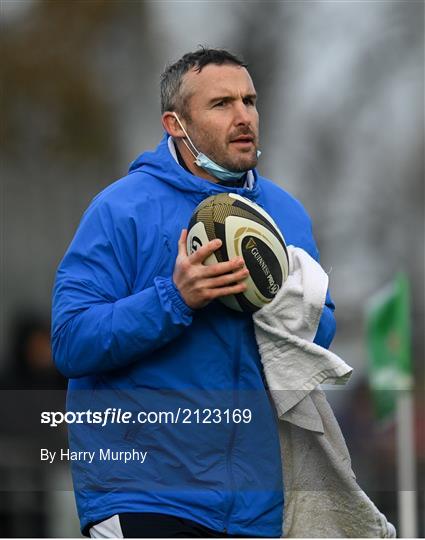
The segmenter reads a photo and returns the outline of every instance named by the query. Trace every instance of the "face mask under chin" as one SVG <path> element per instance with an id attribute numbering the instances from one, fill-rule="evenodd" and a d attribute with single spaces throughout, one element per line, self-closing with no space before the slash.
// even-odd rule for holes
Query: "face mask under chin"
<path id="1" fill-rule="evenodd" d="M 236 182 L 242 178 L 246 173 L 248 171 L 232 171 L 225 168 L 216 163 L 203 153 L 198 151 L 181 122 L 177 114 L 173 113 L 176 119 L 187 138 L 189 143 L 183 139 L 183 141 L 186 146 L 195 159 L 195 163 L 204 170 L 219 180 L 224 183 L 231 183 Z M 257 149 L 257 158 L 260 156 L 261 152 Z M 189 142 L 192 147 L 190 149 Z"/>

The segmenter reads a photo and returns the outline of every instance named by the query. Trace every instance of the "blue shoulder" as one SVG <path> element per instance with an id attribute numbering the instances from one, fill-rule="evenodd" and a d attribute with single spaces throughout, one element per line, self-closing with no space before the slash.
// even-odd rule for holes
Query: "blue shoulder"
<path id="1" fill-rule="evenodd" d="M 264 177 L 258 177 L 264 201 L 274 206 L 284 205 L 284 207 L 299 215 L 300 218 L 312 222 L 305 208 L 299 200 L 274 182 Z"/>
<path id="2" fill-rule="evenodd" d="M 139 210 L 141 206 L 146 206 L 150 199 L 149 190 L 149 182 L 146 181 L 145 174 L 139 172 L 137 173 L 131 173 L 113 182 L 95 196 L 92 200 L 86 212 L 95 211 L 110 212 L 115 216 L 123 214 L 128 216 Z"/>
<path id="3" fill-rule="evenodd" d="M 261 189 L 260 202 L 269 213 L 278 225 L 284 236 L 286 243 L 302 248 L 308 252 L 311 256 L 317 260 L 319 255 L 313 235 L 311 218 L 302 203 L 292 195 L 269 179 L 262 177 L 258 177 Z"/>

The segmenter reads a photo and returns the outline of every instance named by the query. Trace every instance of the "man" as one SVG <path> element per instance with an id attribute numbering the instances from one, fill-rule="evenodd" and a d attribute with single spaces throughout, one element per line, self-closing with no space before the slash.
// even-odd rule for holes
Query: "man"
<path id="1" fill-rule="evenodd" d="M 123 463 L 124 452 L 114 463 L 95 459 L 90 463 L 81 459 L 73 463 L 73 479 L 82 530 L 94 537 L 229 536 L 276 537 L 281 536 L 283 504 L 282 472 L 276 416 L 266 391 L 251 315 L 230 310 L 216 300 L 221 296 L 243 292 L 248 271 L 239 259 L 206 267 L 203 262 L 220 244 L 214 240 L 188 257 L 186 249 L 187 225 L 194 209 L 205 197 L 226 192 L 235 192 L 262 205 L 278 224 L 288 244 L 298 245 L 318 260 L 309 218 L 300 203 L 272 182 L 258 175 L 256 168 L 259 151 L 259 122 L 254 85 L 243 62 L 225 50 L 202 49 L 188 54 L 166 69 L 161 80 L 162 123 L 166 132 L 156 151 L 143 153 L 132 165 L 128 175 L 105 189 L 90 205 L 58 270 L 53 299 L 53 349 L 57 367 L 69 378 L 68 409 L 75 410 L 118 408 L 146 414 L 153 410 L 170 411 L 183 407 L 187 422 L 95 426 L 86 424 L 69 426 L 71 450 L 118 450 L 147 452 L 143 464 Z M 335 332 L 334 307 L 328 294 L 314 342 L 328 348 Z M 249 411 L 252 420 L 242 422 L 231 416 L 236 411 Z"/>

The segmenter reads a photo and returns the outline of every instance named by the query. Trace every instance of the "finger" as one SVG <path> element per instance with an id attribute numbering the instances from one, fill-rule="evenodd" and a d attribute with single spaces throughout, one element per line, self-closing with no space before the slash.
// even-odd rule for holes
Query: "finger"
<path id="1" fill-rule="evenodd" d="M 245 282 L 241 282 L 235 285 L 211 289 L 210 294 L 211 299 L 213 299 L 234 294 L 238 294 L 247 291 L 247 286 Z"/>
<path id="2" fill-rule="evenodd" d="M 223 262 L 205 266 L 205 269 L 203 269 L 203 277 L 207 278 L 208 277 L 213 277 L 232 272 L 236 271 L 240 269 L 245 266 L 244 261 L 242 257 L 237 257 L 229 261 Z"/>
<path id="3" fill-rule="evenodd" d="M 221 246 L 222 244 L 221 240 L 215 239 L 202 246 L 189 256 L 191 263 L 201 263 L 209 256 Z"/>
<path id="4" fill-rule="evenodd" d="M 248 269 L 244 268 L 237 272 L 234 272 L 205 280 L 203 283 L 203 287 L 210 289 L 232 285 L 236 284 L 241 281 L 245 280 L 248 277 L 249 273 Z"/>
<path id="5" fill-rule="evenodd" d="M 188 230 L 186 229 L 182 229 L 178 243 L 178 255 L 187 256 L 187 244 L 186 246 Z"/>

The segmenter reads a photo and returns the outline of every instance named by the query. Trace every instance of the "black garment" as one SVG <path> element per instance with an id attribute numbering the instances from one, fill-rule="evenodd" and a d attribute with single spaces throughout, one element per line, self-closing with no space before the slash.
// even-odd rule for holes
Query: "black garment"
<path id="1" fill-rule="evenodd" d="M 209 538 L 218 538 L 237 537 L 224 532 L 218 532 L 208 528 L 191 520 L 164 514 L 152 513 L 120 513 L 119 516 L 120 523 L 124 538 Z"/>
<path id="2" fill-rule="evenodd" d="M 177 158 L 179 163 L 188 173 L 192 174 L 185 162 L 177 146 L 177 144 L 174 144 L 174 146 Z"/>

